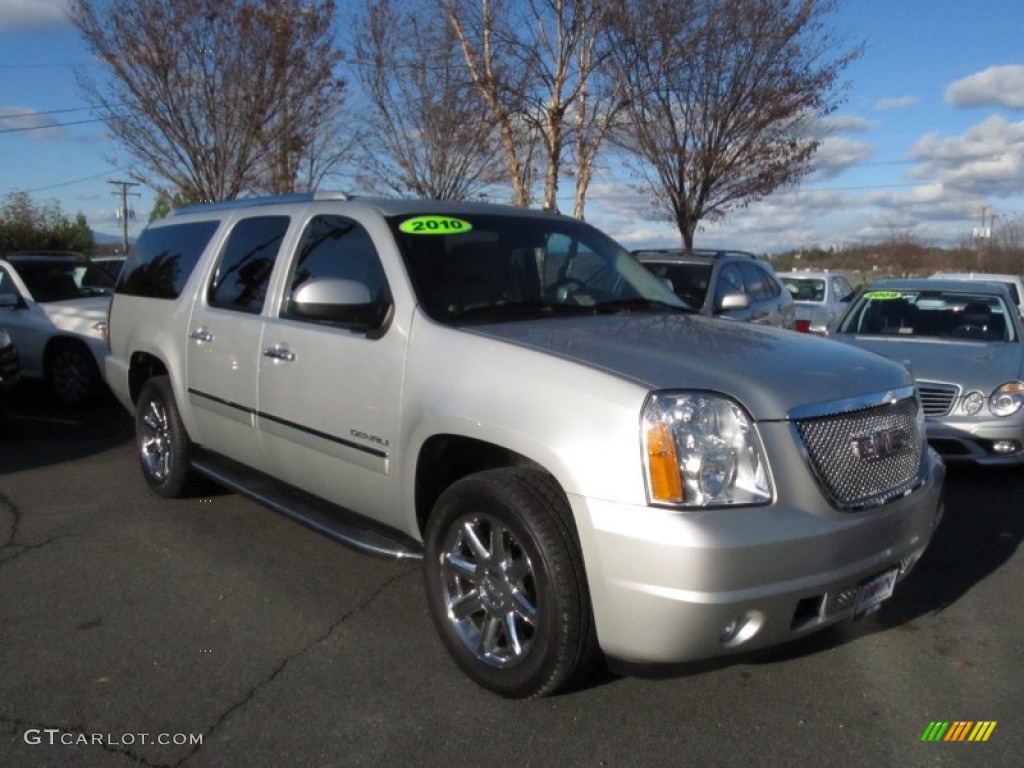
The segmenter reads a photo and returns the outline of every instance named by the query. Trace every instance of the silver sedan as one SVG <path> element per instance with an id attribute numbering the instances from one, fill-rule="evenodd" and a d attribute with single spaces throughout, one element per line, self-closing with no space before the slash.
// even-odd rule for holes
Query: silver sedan
<path id="1" fill-rule="evenodd" d="M 887 356 L 904 364 L 913 373 L 926 416 L 928 441 L 948 461 L 963 461 L 987 464 L 1024 464 L 1024 330 L 1021 318 L 1004 285 L 931 279 L 927 280 L 883 280 L 872 285 L 852 305 L 830 338 Z"/>

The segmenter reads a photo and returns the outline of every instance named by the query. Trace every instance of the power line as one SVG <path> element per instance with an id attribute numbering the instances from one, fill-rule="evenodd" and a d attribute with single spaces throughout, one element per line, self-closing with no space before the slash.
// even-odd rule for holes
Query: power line
<path id="1" fill-rule="evenodd" d="M 56 128 L 101 122 L 105 122 L 109 120 L 127 119 L 127 116 L 112 116 L 108 118 L 101 118 L 44 125 L 0 129 L 0 134 L 52 129 Z M 7 116 L 2 116 L 0 120 L 2 120 Z"/>
<path id="2" fill-rule="evenodd" d="M 26 112 L 9 114 L 0 114 L 0 120 L 14 118 L 56 114 L 81 111 L 88 111 L 96 108 L 88 105 L 83 107 L 59 109 L 55 110 Z M 121 103 L 120 104 L 104 105 L 104 108 L 111 109 L 126 106 L 125 104 Z"/>

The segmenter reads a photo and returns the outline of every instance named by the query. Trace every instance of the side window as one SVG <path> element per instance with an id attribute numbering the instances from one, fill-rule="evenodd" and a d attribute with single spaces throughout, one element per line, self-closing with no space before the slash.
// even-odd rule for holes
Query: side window
<path id="1" fill-rule="evenodd" d="M 175 299 L 179 296 L 202 254 L 220 223 L 214 220 L 150 228 L 143 233 L 133 247 L 122 269 L 115 289 L 117 293 L 163 299 Z"/>
<path id="2" fill-rule="evenodd" d="M 731 262 L 723 265 L 720 271 L 719 277 L 715 293 L 715 308 L 720 307 L 725 296 L 732 293 L 745 293 L 746 289 L 742 276 L 735 262 Z"/>
<path id="3" fill-rule="evenodd" d="M 266 216 L 242 219 L 236 223 L 226 241 L 208 291 L 208 303 L 214 307 L 256 314 L 262 310 L 270 278 L 281 244 L 291 219 L 286 216 Z"/>
<path id="4" fill-rule="evenodd" d="M 303 232 L 292 268 L 281 316 L 294 319 L 302 319 L 292 312 L 293 297 L 302 286 L 310 281 L 324 278 L 346 280 L 366 286 L 372 304 L 390 303 L 390 294 L 385 275 L 376 250 L 369 235 L 361 225 L 344 217 L 335 215 L 321 215 L 312 219 Z"/>
<path id="5" fill-rule="evenodd" d="M 852 288 L 846 279 L 842 277 L 835 277 L 833 280 L 833 290 L 836 301 L 845 301 L 852 297 L 853 292 Z"/>
<path id="6" fill-rule="evenodd" d="M 746 292 L 753 300 L 763 301 L 775 295 L 772 290 L 774 282 L 762 267 L 752 262 L 739 262 L 738 266 L 743 276 Z"/>

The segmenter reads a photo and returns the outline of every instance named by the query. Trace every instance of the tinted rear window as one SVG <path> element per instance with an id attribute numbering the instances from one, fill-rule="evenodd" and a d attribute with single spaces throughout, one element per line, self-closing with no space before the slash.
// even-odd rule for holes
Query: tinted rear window
<path id="1" fill-rule="evenodd" d="M 179 296 L 203 252 L 219 225 L 218 220 L 178 224 L 146 230 L 133 247 L 121 272 L 116 289 L 117 293 L 173 300 Z"/>

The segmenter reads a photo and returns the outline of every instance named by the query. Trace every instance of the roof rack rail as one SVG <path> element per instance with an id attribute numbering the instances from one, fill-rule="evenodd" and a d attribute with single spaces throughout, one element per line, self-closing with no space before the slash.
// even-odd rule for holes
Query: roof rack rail
<path id="1" fill-rule="evenodd" d="M 181 215 L 214 210 L 227 210 L 266 205 L 309 202 L 313 201 L 330 200 L 346 201 L 352 199 L 349 195 L 341 191 L 329 191 L 325 190 L 275 195 L 267 195 L 248 197 L 191 205 L 175 210 L 169 215 Z"/>

